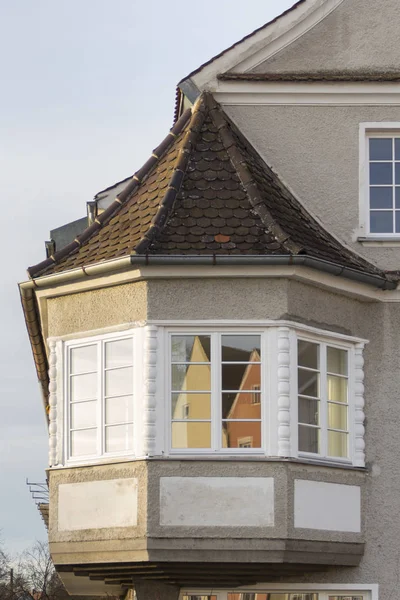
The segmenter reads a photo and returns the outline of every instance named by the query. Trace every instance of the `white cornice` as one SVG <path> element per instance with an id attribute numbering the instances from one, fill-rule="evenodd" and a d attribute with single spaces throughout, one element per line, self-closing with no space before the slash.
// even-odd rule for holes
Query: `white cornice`
<path id="1" fill-rule="evenodd" d="M 246 105 L 340 105 L 400 105 L 400 83 L 386 82 L 326 82 L 322 83 L 306 82 L 218 81 L 212 91 L 216 100 L 225 106 Z"/>
<path id="2" fill-rule="evenodd" d="M 302 4 L 288 12 L 266 27 L 250 36 L 205 66 L 191 77 L 192 82 L 202 91 L 206 88 L 209 83 L 215 80 L 217 75 L 232 69 L 248 71 L 277 53 L 295 41 L 314 27 L 339 6 L 345 0 L 307 0 Z"/>

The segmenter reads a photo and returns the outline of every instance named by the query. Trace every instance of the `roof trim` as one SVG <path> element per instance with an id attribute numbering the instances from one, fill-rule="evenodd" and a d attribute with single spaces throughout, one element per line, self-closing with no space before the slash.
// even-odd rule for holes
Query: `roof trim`
<path id="1" fill-rule="evenodd" d="M 298 72 L 276 73 L 248 73 L 228 72 L 217 75 L 218 80 L 223 81 L 282 82 L 322 82 L 326 81 L 333 82 L 378 82 L 383 81 L 392 82 L 396 82 L 400 81 L 400 72 L 348 71 L 349 72 L 330 71 L 325 72 Z"/>

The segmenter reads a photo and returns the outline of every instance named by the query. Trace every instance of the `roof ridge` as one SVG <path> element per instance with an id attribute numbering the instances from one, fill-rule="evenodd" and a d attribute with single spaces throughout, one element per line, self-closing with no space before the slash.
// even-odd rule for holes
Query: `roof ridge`
<path id="1" fill-rule="evenodd" d="M 188 108 L 170 130 L 164 139 L 153 151 L 152 155 L 136 173 L 132 177 L 127 185 L 116 197 L 109 207 L 96 217 L 95 221 L 71 242 L 49 257 L 39 263 L 28 268 L 27 271 L 30 278 L 36 277 L 43 271 L 74 252 L 97 232 L 112 218 L 131 197 L 144 181 L 156 165 L 178 136 L 184 129 L 192 116 L 192 109 Z"/>
<path id="2" fill-rule="evenodd" d="M 206 111 L 206 96 L 202 93 L 192 110 L 192 116 L 189 122 L 179 153 L 179 157 L 171 176 L 169 184 L 160 204 L 157 212 L 151 222 L 151 226 L 136 246 L 134 250 L 134 254 L 143 254 L 154 241 L 157 235 L 163 228 L 166 224 L 172 211 L 186 172 L 190 155 L 204 122 Z"/>
<path id="3" fill-rule="evenodd" d="M 267 207 L 260 191 L 241 151 L 238 147 L 233 136 L 230 125 L 225 114 L 218 103 L 210 93 L 205 94 L 210 114 L 218 130 L 225 149 L 247 195 L 250 204 L 261 220 L 263 224 L 279 243 L 283 245 L 288 252 L 292 254 L 300 254 L 305 248 L 296 244 L 276 221 Z"/>

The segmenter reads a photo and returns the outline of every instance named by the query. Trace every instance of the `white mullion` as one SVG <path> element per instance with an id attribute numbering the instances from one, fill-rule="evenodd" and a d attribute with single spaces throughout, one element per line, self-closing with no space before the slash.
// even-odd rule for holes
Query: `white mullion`
<path id="1" fill-rule="evenodd" d="M 211 344 L 211 446 L 213 451 L 215 452 L 222 449 L 222 362 L 221 341 L 222 343 L 221 333 L 215 332 L 211 334 L 210 346 Z"/>
<path id="2" fill-rule="evenodd" d="M 392 178 L 393 176 L 392 185 L 392 206 L 393 228 L 393 234 L 397 233 L 396 232 L 396 219 L 395 198 L 395 189 L 396 189 L 395 185 L 396 181 L 395 176 L 396 176 L 395 169 L 395 139 L 393 136 L 392 141 Z"/>
<path id="3" fill-rule="evenodd" d="M 97 450 L 99 455 L 103 455 L 105 452 L 105 406 L 103 407 L 105 403 L 105 340 L 100 340 L 97 345 L 97 350 L 98 354 L 97 359 L 98 370 L 97 379 L 98 384 L 97 401 L 97 428 L 98 426 L 97 435 Z"/>
<path id="4" fill-rule="evenodd" d="M 327 343 L 319 343 L 320 363 L 319 362 L 320 371 L 320 437 L 321 435 L 320 454 L 325 457 L 328 456 L 328 392 L 327 369 Z"/>
<path id="5" fill-rule="evenodd" d="M 66 378 L 65 387 L 66 395 L 65 393 L 66 403 L 65 401 L 66 411 L 65 427 L 64 429 L 66 437 L 67 459 L 70 459 L 72 455 L 71 448 L 71 374 L 70 376 L 71 362 L 70 357 L 71 349 L 69 346 L 65 346 L 65 351 L 64 355 L 66 363 Z"/>

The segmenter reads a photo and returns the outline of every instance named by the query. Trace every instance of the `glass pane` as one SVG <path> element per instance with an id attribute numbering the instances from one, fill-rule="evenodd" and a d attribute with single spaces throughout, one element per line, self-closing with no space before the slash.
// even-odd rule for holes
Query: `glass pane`
<path id="1" fill-rule="evenodd" d="M 348 409 L 347 405 L 340 405 L 328 403 L 328 427 L 334 429 L 339 429 L 344 431 L 348 431 Z"/>
<path id="2" fill-rule="evenodd" d="M 205 419 L 211 419 L 211 398 L 210 394 L 194 393 L 180 393 L 176 394 L 172 394 L 172 413 L 171 415 L 172 419 Z"/>
<path id="3" fill-rule="evenodd" d="M 393 142 L 392 138 L 370 138 L 370 160 L 392 160 L 392 156 Z"/>
<path id="4" fill-rule="evenodd" d="M 392 211 L 374 211 L 370 213 L 370 233 L 393 233 L 393 215 Z"/>
<path id="5" fill-rule="evenodd" d="M 106 427 L 105 432 L 106 452 L 121 452 L 131 450 L 133 447 L 133 424 L 128 424 L 126 425 L 122 425 Z"/>
<path id="6" fill-rule="evenodd" d="M 251 392 L 223 393 L 222 396 L 222 417 L 228 419 L 261 419 L 261 413 L 260 392 Z"/>
<path id="7" fill-rule="evenodd" d="M 389 209 L 393 208 L 393 187 L 370 187 L 370 209 Z"/>
<path id="8" fill-rule="evenodd" d="M 126 339 L 115 341 L 105 343 L 105 358 L 106 368 L 118 367 L 131 365 L 133 361 L 133 343 L 132 339 Z"/>
<path id="9" fill-rule="evenodd" d="M 97 394 L 97 373 L 92 373 L 94 374 L 78 375 L 73 376 L 70 378 L 71 394 L 71 399 L 73 402 L 76 401 L 88 399 L 95 399 Z"/>
<path id="10" fill-rule="evenodd" d="M 305 398 L 299 397 L 299 409 L 298 407 L 299 414 L 299 423 L 314 425 L 319 425 L 319 412 L 320 402 L 316 400 L 312 400 Z"/>
<path id="11" fill-rule="evenodd" d="M 233 362 L 231 361 L 244 362 L 260 361 L 261 353 L 261 344 L 260 346 L 261 339 L 260 335 L 222 335 L 222 361 Z"/>
<path id="12" fill-rule="evenodd" d="M 308 427 L 304 425 L 299 425 L 298 433 L 299 441 L 299 451 L 320 454 L 320 429 L 316 428 Z"/>
<path id="13" fill-rule="evenodd" d="M 347 403 L 348 399 L 348 383 L 347 379 L 339 377 L 328 375 L 328 400 L 335 401 L 333 402 Z"/>
<path id="14" fill-rule="evenodd" d="M 400 209 L 400 187 L 396 187 L 395 190 L 395 208 Z"/>
<path id="15" fill-rule="evenodd" d="M 396 219 L 396 233 L 400 233 L 400 211 L 396 211 L 395 215 Z"/>
<path id="16" fill-rule="evenodd" d="M 318 398 L 320 394 L 320 377 L 319 373 L 310 371 L 303 370 L 302 368 L 298 368 L 298 394 Z"/>
<path id="17" fill-rule="evenodd" d="M 319 345 L 317 344 L 299 340 L 298 343 L 298 365 L 304 367 L 310 368 L 318 370 L 319 368 Z"/>
<path id="18" fill-rule="evenodd" d="M 217 600 L 217 596 L 211 595 L 184 595 L 182 598 L 182 600 Z"/>
<path id="19" fill-rule="evenodd" d="M 118 397 L 106 398 L 105 402 L 106 424 L 127 423 L 133 420 L 133 396 L 124 396 L 122 397 Z"/>
<path id="20" fill-rule="evenodd" d="M 399 185 L 400 183 L 400 163 L 396 163 L 395 166 L 395 183 Z"/>
<path id="21" fill-rule="evenodd" d="M 96 414 L 96 406 L 98 402 L 94 401 L 72 404 L 71 405 L 71 429 L 80 429 L 92 427 L 96 427 L 97 423 Z"/>
<path id="22" fill-rule="evenodd" d="M 210 365 L 172 365 L 172 390 L 177 391 L 183 390 L 192 391 L 206 391 L 210 390 L 211 382 L 211 369 Z"/>
<path id="23" fill-rule="evenodd" d="M 246 390 L 253 390 L 255 385 L 260 385 L 261 381 L 261 369 L 260 364 L 254 363 L 250 363 L 246 364 L 222 364 L 222 390 L 237 390 L 241 389 Z"/>
<path id="24" fill-rule="evenodd" d="M 90 429 L 88 430 L 77 431 L 71 432 L 71 456 L 76 457 L 97 454 L 97 429 Z"/>
<path id="25" fill-rule="evenodd" d="M 348 370 L 348 351 L 331 347 L 327 347 L 327 366 L 328 372 L 347 376 Z"/>
<path id="26" fill-rule="evenodd" d="M 222 423 L 222 448 L 261 448 L 261 422 L 245 422 L 235 421 L 229 422 L 226 421 Z"/>
<path id="27" fill-rule="evenodd" d="M 126 367 L 128 368 L 124 368 L 108 371 L 106 371 L 105 376 L 105 392 L 106 396 L 114 396 L 127 395 L 132 394 L 133 384 L 133 371 L 131 367 Z"/>
<path id="28" fill-rule="evenodd" d="M 71 364 L 70 369 L 71 374 L 80 373 L 91 372 L 96 371 L 97 367 L 97 347 L 98 346 L 94 345 L 77 348 L 71 348 L 70 360 Z"/>
<path id="29" fill-rule="evenodd" d="M 195 335 L 177 336 L 173 335 L 171 339 L 171 344 L 172 362 L 210 362 L 211 358 L 210 336 L 193 336 Z"/>
<path id="30" fill-rule="evenodd" d="M 348 433 L 341 433 L 332 431 L 328 431 L 328 456 L 333 457 L 344 458 L 348 457 Z"/>
<path id="31" fill-rule="evenodd" d="M 346 595 L 348 596 L 329 596 L 329 600 L 363 600 L 363 596 L 351 596 Z"/>
<path id="32" fill-rule="evenodd" d="M 389 185 L 393 183 L 393 167 L 392 163 L 370 163 L 370 185 Z"/>
<path id="33" fill-rule="evenodd" d="M 195 422 L 189 422 L 191 421 L 185 423 L 177 422 L 172 423 L 172 448 L 177 449 L 211 448 L 211 423 Z"/>

